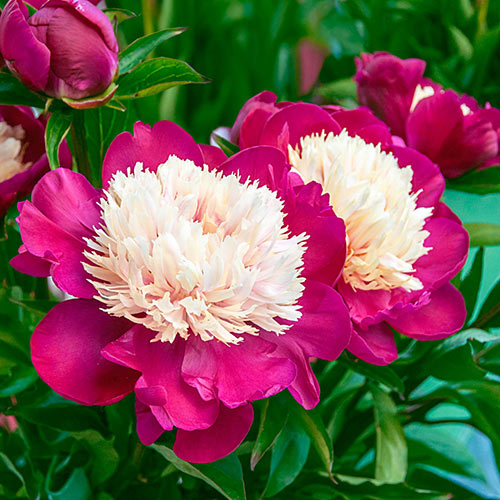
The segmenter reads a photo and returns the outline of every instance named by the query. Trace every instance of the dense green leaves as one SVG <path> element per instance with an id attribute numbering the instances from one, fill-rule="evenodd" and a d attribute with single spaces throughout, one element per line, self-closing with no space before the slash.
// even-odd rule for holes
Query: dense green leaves
<path id="1" fill-rule="evenodd" d="M 6 73 L 0 73 L 0 104 L 19 105 L 31 106 L 44 109 L 45 103 L 44 99 L 40 96 L 30 91 L 18 80 L 10 74 Z"/>
<path id="2" fill-rule="evenodd" d="M 449 182 L 448 184 L 451 189 L 473 193 L 484 194 L 500 192 L 500 166 L 495 166 L 487 169 L 471 172 Z"/>

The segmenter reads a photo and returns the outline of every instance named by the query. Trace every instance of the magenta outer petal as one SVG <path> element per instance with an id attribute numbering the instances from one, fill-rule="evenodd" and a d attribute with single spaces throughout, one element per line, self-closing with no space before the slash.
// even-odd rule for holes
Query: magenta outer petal
<path id="1" fill-rule="evenodd" d="M 85 176 L 67 169 L 60 168 L 49 172 L 43 177 L 33 190 L 32 197 L 32 204 L 49 219 L 63 230 L 77 238 L 90 237 L 94 234 L 93 227 L 98 226 L 100 221 L 100 209 L 97 204 L 102 193 L 92 186 Z"/>
<path id="2" fill-rule="evenodd" d="M 250 124 L 250 122 L 243 127 L 251 129 L 258 128 L 257 138 L 254 142 L 246 144 L 244 147 L 250 147 L 258 144 L 258 137 L 266 119 L 277 110 L 275 105 L 277 98 L 275 94 L 269 91 L 264 91 L 249 99 L 245 104 L 244 104 L 239 113 L 231 130 L 230 139 L 234 144 L 240 144 L 240 132 L 244 122 L 248 116 L 248 115 L 257 110 L 263 110 L 265 118 L 260 124 L 261 126 L 254 127 L 257 123 Z"/>
<path id="3" fill-rule="evenodd" d="M 464 324 L 466 317 L 466 312 L 464 299 L 458 290 L 449 283 L 447 283 L 440 288 L 432 293 L 430 303 L 413 312 L 403 313 L 396 318 L 389 321 L 390 325 L 403 334 L 418 340 L 435 340 L 445 338 L 459 331 Z"/>
<path id="4" fill-rule="evenodd" d="M 245 340 L 238 345 L 229 346 L 218 342 L 204 342 L 194 337 L 188 340 L 182 368 L 182 375 L 185 381 L 198 390 L 204 399 L 216 398 L 223 402 L 228 408 L 234 408 L 252 401 L 269 397 L 280 392 L 289 386 L 296 377 L 296 366 L 289 360 L 282 357 L 275 353 L 278 346 L 259 337 L 245 336 Z"/>
<path id="5" fill-rule="evenodd" d="M 456 177 L 492 158 L 498 153 L 498 136 L 489 121 L 482 120 L 479 113 L 467 116 L 463 116 L 458 96 L 452 91 L 446 91 L 422 100 L 408 118 L 406 125 L 406 129 L 408 145 L 422 152 L 439 165 L 443 174 L 448 178 Z"/>
<path id="6" fill-rule="evenodd" d="M 30 254 L 23 245 L 19 250 L 19 255 L 18 255 L 11 259 L 10 263 L 13 268 L 22 273 L 38 277 L 46 277 L 50 276 L 51 263 L 48 261 Z"/>
<path id="7" fill-rule="evenodd" d="M 423 191 L 418 195 L 417 206 L 432 207 L 438 203 L 445 189 L 445 180 L 438 167 L 425 156 L 417 151 L 407 147 L 392 146 L 392 151 L 402 169 L 410 164 L 413 172 L 412 183 L 412 192 Z"/>
<path id="8" fill-rule="evenodd" d="M 463 226 L 455 222 L 449 218 L 431 218 L 424 227 L 430 234 L 425 241 L 424 246 L 433 248 L 430 252 L 416 261 L 415 266 L 416 271 L 415 276 L 421 280 L 425 289 L 431 288 L 433 291 L 454 277 L 464 265 L 467 258 L 469 245 L 469 235 Z"/>
<path id="9" fill-rule="evenodd" d="M 52 262 L 51 274 L 57 286 L 62 290 L 74 296 L 82 298 L 92 298 L 96 293 L 95 288 L 86 280 L 89 276 L 84 270 L 81 262 L 84 260 L 83 253 L 85 246 L 84 242 L 64 231 L 46 217 L 33 205 L 29 202 L 23 202 L 18 220 L 22 239 L 28 251 L 35 256 Z"/>
<path id="10" fill-rule="evenodd" d="M 215 461 L 228 455 L 238 447 L 245 437 L 250 429 L 253 419 L 253 410 L 251 405 L 246 405 L 233 409 L 229 409 L 221 405 L 219 415 L 214 424 L 208 429 L 188 432 L 188 431 L 178 430 L 173 450 L 178 457 L 189 462 L 200 463 L 205 463 Z"/>
<path id="11" fill-rule="evenodd" d="M 149 388 L 159 386 L 165 390 L 166 398 L 164 408 L 172 422 L 176 427 L 187 430 L 205 429 L 211 426 L 216 419 L 219 411 L 219 404 L 217 400 L 206 401 L 201 398 L 197 390 L 186 383 L 182 377 L 181 368 L 185 352 L 186 342 L 180 338 L 171 344 L 167 342 L 151 342 L 154 333 L 144 328 L 136 328 L 134 332 L 133 342 L 135 351 L 134 367 L 142 373 L 141 381 L 142 387 Z"/>
<path id="12" fill-rule="evenodd" d="M 343 220 L 335 216 L 329 204 L 329 199 L 327 195 L 322 195 L 322 187 L 317 182 L 311 182 L 306 185 L 296 187 L 293 195 L 286 197 L 285 210 L 287 214 L 285 221 L 293 235 L 304 233 L 308 234 L 307 249 L 304 255 L 304 267 L 303 276 L 332 285 L 336 282 L 343 269 L 346 257 L 346 246 L 345 225 Z"/>
<path id="13" fill-rule="evenodd" d="M 392 136 L 389 129 L 386 124 L 374 116 L 370 109 L 362 107 L 351 110 L 346 110 L 342 109 L 331 112 L 331 116 L 342 128 L 347 130 L 350 136 L 359 136 L 364 140 L 375 145 L 380 144 L 384 149 L 391 145 L 392 141 Z"/>
<path id="14" fill-rule="evenodd" d="M 217 168 L 225 175 L 238 174 L 241 178 L 241 183 L 249 179 L 252 181 L 258 181 L 260 186 L 265 185 L 272 190 L 279 191 L 288 188 L 288 176 L 290 168 L 283 153 L 276 148 L 267 146 L 255 146 L 241 151 L 232 156 Z"/>
<path id="15" fill-rule="evenodd" d="M 327 135 L 330 131 L 336 134 L 341 131 L 340 125 L 333 119 L 329 113 L 318 106 L 312 104 L 302 103 L 297 103 L 284 107 L 267 120 L 260 137 L 260 144 L 264 144 L 276 147 L 281 150 L 286 154 L 288 153 L 288 145 L 291 145 L 294 149 L 302 137 L 316 133 L 320 133 L 324 131 Z"/>
<path id="16" fill-rule="evenodd" d="M 199 145 L 203 155 L 204 164 L 208 165 L 211 170 L 216 168 L 227 160 L 226 154 L 218 147 L 210 145 Z"/>
<path id="17" fill-rule="evenodd" d="M 292 346 L 292 349 L 288 352 L 291 358 L 297 366 L 297 376 L 293 383 L 289 388 L 290 393 L 298 403 L 308 410 L 315 408 L 319 401 L 320 395 L 320 389 L 319 384 L 310 365 L 310 360 L 298 346 Z"/>
<path id="18" fill-rule="evenodd" d="M 101 305 L 97 301 L 76 299 L 62 302 L 55 306 L 44 318 L 36 328 L 31 339 L 31 351 L 33 363 L 40 377 L 57 392 L 66 398 L 87 405 L 104 405 L 116 402 L 132 391 L 139 374 L 134 371 L 109 362 L 102 357 L 100 353 L 102 347 L 125 332 L 131 326 L 128 321 L 112 317 L 100 310 Z"/>
<path id="19" fill-rule="evenodd" d="M 392 133 L 401 137 L 405 138 L 405 122 L 410 110 L 415 90 L 418 84 L 421 83 L 426 64 L 423 60 L 415 59 L 402 60 L 386 52 L 376 52 L 372 54 L 362 54 L 360 58 L 356 58 L 357 73 L 354 78 L 357 85 L 357 92 L 359 103 L 370 108 L 386 123 L 390 126 Z"/>
<path id="20" fill-rule="evenodd" d="M 165 429 L 160 424 L 151 410 L 149 406 L 145 405 L 136 398 L 135 407 L 137 420 L 136 425 L 137 433 L 140 440 L 144 445 L 148 446 L 154 443 L 161 435 Z"/>
<path id="21" fill-rule="evenodd" d="M 447 218 L 460 225 L 462 225 L 462 221 L 460 219 L 445 203 L 439 202 L 435 208 L 434 215 L 435 218 Z"/>
<path id="22" fill-rule="evenodd" d="M 27 21 L 28 11 L 22 0 L 10 0 L 3 10 L 0 19 L 0 50 L 9 69 L 19 76 L 28 87 L 38 91 L 44 91 L 48 81 L 50 68 L 50 53 L 47 47 L 36 39 Z"/>
<path id="23" fill-rule="evenodd" d="M 143 163 L 144 167 L 155 172 L 159 165 L 167 161 L 170 156 L 174 155 L 181 159 L 191 160 L 197 165 L 202 166 L 204 161 L 202 152 L 191 136 L 181 128 L 172 122 L 162 121 L 155 124 L 152 128 L 141 122 L 137 122 L 134 127 L 134 135 L 127 132 L 119 134 L 112 142 L 105 156 L 103 166 L 103 188 L 107 187 L 110 180 L 117 171 L 126 172 L 128 168 L 133 169 L 137 162 Z"/>
<path id="24" fill-rule="evenodd" d="M 354 328 L 350 343 L 348 349 L 352 354 L 366 362 L 377 365 L 386 365 L 397 359 L 398 355 L 393 333 L 385 323 L 369 326 L 366 330 Z"/>

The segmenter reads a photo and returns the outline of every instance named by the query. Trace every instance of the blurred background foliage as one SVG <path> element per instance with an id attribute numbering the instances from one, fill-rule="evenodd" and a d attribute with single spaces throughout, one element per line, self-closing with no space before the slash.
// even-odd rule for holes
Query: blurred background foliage
<path id="1" fill-rule="evenodd" d="M 156 445 L 146 448 L 137 441 L 132 396 L 111 407 L 84 407 L 61 398 L 40 381 L 30 362 L 29 341 L 32 330 L 57 299 L 45 281 L 18 274 L 7 265 L 20 243 L 14 208 L 6 219 L 0 259 L 0 414 L 0 497 L 65 500 L 159 499 L 206 498 L 255 499 L 265 497 L 296 499 L 395 500 L 500 499 L 500 478 L 497 465 L 500 461 L 500 257 L 498 241 L 476 241 L 466 268 L 455 280 L 466 300 L 469 313 L 467 330 L 446 340 L 426 343 L 399 338 L 400 359 L 389 367 L 370 366 L 345 354 L 335 363 L 315 363 L 323 400 L 316 409 L 307 413 L 286 394 L 256 403 L 256 419 L 248 438 L 234 454 L 213 464 L 192 465 L 177 459 L 171 450 L 173 433 L 165 433 Z M 118 34 L 122 49 L 142 35 L 171 27 L 190 27 L 185 33 L 166 42 L 154 54 L 182 59 L 213 81 L 209 84 L 177 87 L 158 95 L 131 102 L 126 112 L 104 108 L 90 111 L 87 116 L 88 145 L 92 168 L 97 172 L 108 145 L 119 132 L 130 130 L 137 118 L 149 123 L 171 118 L 189 131 L 200 142 L 208 142 L 211 131 L 219 125 L 231 125 L 243 102 L 263 89 L 274 90 L 280 100 L 304 100 L 355 107 L 354 57 L 363 51 L 385 50 L 403 58 L 418 57 L 428 61 L 427 77 L 500 107 L 500 0 L 300 0 L 181 0 L 107 0 L 108 7 L 127 9 L 138 14 L 119 23 Z M 448 189 L 444 197 L 465 221 L 497 224 L 500 218 L 499 194 L 464 193 Z M 299 95 L 297 45 L 304 37 L 322 46 L 327 56 L 316 85 L 305 95 Z M 106 125 L 97 132 L 99 120 Z"/>

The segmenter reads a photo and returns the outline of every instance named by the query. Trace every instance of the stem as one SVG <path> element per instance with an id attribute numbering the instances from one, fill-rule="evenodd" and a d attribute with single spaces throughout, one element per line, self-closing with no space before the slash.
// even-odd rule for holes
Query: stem
<path id="1" fill-rule="evenodd" d="M 156 0 L 142 0 L 142 5 L 144 32 L 145 35 L 148 35 L 154 32 L 154 19 L 156 11 Z"/>
<path id="2" fill-rule="evenodd" d="M 88 157 L 86 139 L 85 130 L 84 111 L 80 110 L 73 110 L 73 119 L 71 127 L 71 134 L 73 143 L 74 153 L 79 172 L 86 176 L 91 182 L 93 181 L 92 177 L 92 173 Z"/>
<path id="3" fill-rule="evenodd" d="M 489 0 L 478 0 L 478 10 L 477 27 L 476 40 L 487 31 L 487 17 L 489 6 Z"/>

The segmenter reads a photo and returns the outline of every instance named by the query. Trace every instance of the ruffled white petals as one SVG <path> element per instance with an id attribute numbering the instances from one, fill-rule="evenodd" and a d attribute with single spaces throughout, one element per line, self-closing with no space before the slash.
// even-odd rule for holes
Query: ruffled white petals
<path id="1" fill-rule="evenodd" d="M 240 342 L 242 334 L 257 334 L 260 328 L 280 334 L 289 327 L 279 323 L 279 318 L 295 322 L 300 316 L 298 301 L 303 291 L 302 267 L 307 235 L 291 236 L 284 224 L 283 202 L 267 187 L 248 182 L 242 185 L 236 176 L 210 172 L 206 166 L 200 168 L 190 161 L 171 156 L 155 173 L 145 169 L 138 163 L 133 170 L 116 173 L 100 203 L 103 223 L 95 232 L 95 237 L 86 241 L 91 251 L 84 252 L 90 263 L 84 264 L 86 271 L 95 278 L 92 282 L 99 294 L 96 298 L 105 304 L 108 314 L 124 317 L 157 332 L 155 340 L 173 342 L 178 334 L 183 339 L 194 333 L 204 340 L 216 339 L 228 344 Z"/>
<path id="2" fill-rule="evenodd" d="M 2 120 L 0 123 L 0 182 L 6 181 L 19 173 L 24 171 L 30 167 L 32 163 L 23 163 L 22 159 L 24 154 L 23 141 L 25 134 L 23 128 L 19 125 L 12 127 Z"/>
<path id="3" fill-rule="evenodd" d="M 424 285 L 413 275 L 415 261 L 430 250 L 423 245 L 429 233 L 423 229 L 427 218 L 433 213 L 431 208 L 417 207 L 418 193 L 412 193 L 411 181 L 413 174 L 411 166 L 401 168 L 392 154 L 381 151 L 380 145 L 368 144 L 359 137 L 350 137 L 344 129 L 340 134 L 315 134 L 302 138 L 296 149 L 289 148 L 290 162 L 306 182 L 317 181 L 329 195 L 331 204 L 336 214 L 345 221 L 348 251 L 342 278 L 355 289 L 371 290 L 380 289 L 388 290 L 401 287 L 409 291 L 421 289 Z"/>

